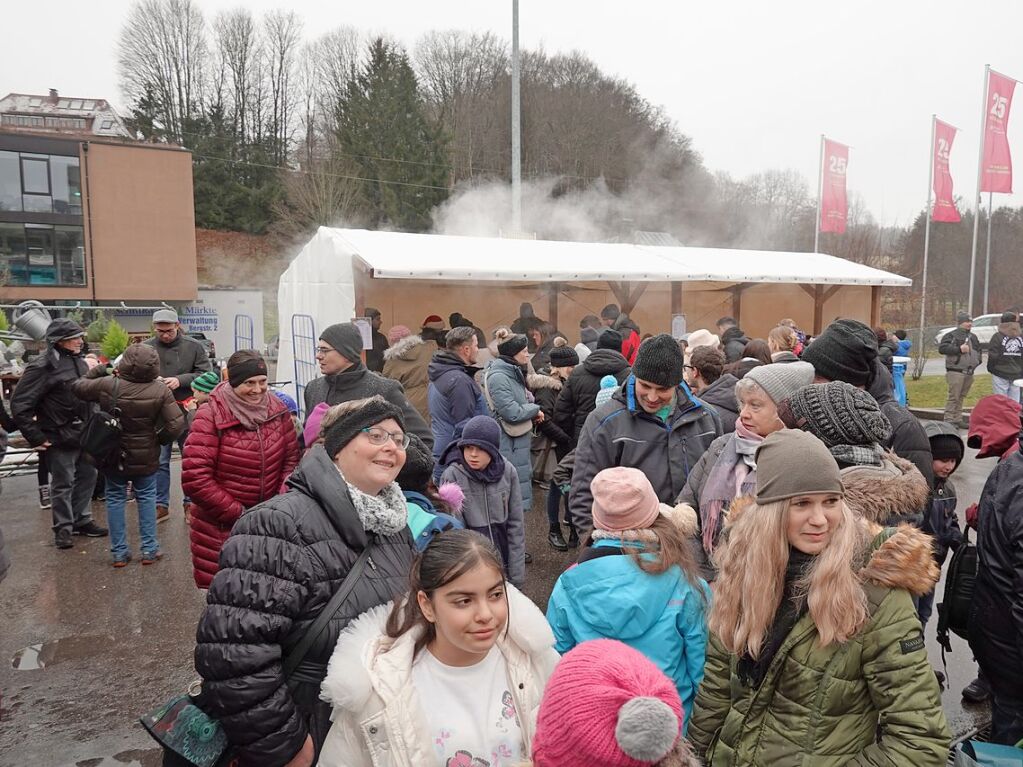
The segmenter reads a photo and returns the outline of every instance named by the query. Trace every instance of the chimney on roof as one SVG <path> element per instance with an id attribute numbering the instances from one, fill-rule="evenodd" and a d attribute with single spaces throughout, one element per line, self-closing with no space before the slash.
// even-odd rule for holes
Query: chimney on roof
<path id="1" fill-rule="evenodd" d="M 58 90 L 53 88 L 49 89 L 49 98 L 52 100 L 57 100 L 58 98 Z"/>

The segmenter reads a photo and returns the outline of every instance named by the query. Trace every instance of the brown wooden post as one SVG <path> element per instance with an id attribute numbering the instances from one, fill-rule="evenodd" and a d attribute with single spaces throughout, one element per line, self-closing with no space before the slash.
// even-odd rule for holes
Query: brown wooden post
<path id="1" fill-rule="evenodd" d="M 671 290 L 670 309 L 672 316 L 677 315 L 682 313 L 682 282 L 673 281 L 670 285 Z"/>
<path id="2" fill-rule="evenodd" d="M 742 286 L 736 286 L 730 289 L 732 294 L 732 301 L 731 316 L 735 321 L 737 326 L 741 326 L 741 302 Z"/>
<path id="3" fill-rule="evenodd" d="M 814 285 L 814 306 L 813 329 L 813 334 L 816 336 L 820 334 L 822 330 L 823 316 L 823 307 L 824 303 L 823 294 L 823 286 L 819 285 Z"/>
<path id="4" fill-rule="evenodd" d="M 554 282 L 548 284 L 548 299 L 549 303 L 548 310 L 548 322 L 554 329 L 558 330 L 558 301 L 560 289 L 560 283 Z"/>
<path id="5" fill-rule="evenodd" d="M 881 286 L 871 286 L 871 300 L 870 323 L 872 327 L 880 326 L 881 316 Z"/>

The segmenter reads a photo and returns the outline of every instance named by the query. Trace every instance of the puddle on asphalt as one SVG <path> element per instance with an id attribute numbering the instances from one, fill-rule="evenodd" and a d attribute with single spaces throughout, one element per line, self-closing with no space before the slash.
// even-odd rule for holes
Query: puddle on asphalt
<path id="1" fill-rule="evenodd" d="M 25 671 L 42 669 L 60 662 L 85 659 L 102 652 L 114 638 L 108 635 L 92 635 L 88 636 L 73 636 L 30 645 L 16 652 L 11 660 L 11 667 L 15 670 Z"/>

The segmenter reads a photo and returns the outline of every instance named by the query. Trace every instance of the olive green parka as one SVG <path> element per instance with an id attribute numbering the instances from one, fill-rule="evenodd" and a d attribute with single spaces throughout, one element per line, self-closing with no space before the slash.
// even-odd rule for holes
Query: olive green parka
<path id="1" fill-rule="evenodd" d="M 871 614 L 865 626 L 845 643 L 819 647 L 817 630 L 808 611 L 798 620 L 776 654 L 759 689 L 745 686 L 736 673 L 737 660 L 712 633 L 708 646 L 704 678 L 697 696 L 688 734 L 697 752 L 710 767 L 815 767 L 887 766 L 940 767 L 946 764 L 951 737 L 941 705 L 939 688 L 925 649 L 921 627 L 910 595 L 929 592 L 937 578 L 930 537 L 909 525 L 885 529 L 874 538 L 866 565 L 860 571 Z"/>

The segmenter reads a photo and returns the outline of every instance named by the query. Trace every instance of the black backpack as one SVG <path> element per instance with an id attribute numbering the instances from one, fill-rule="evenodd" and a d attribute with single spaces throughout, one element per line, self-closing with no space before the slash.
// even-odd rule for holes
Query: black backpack
<path id="1" fill-rule="evenodd" d="M 121 423 L 121 412 L 117 405 L 119 379 L 114 378 L 111 407 L 109 413 L 99 409 L 92 412 L 85 424 L 80 439 L 81 448 L 98 468 L 116 468 L 121 460 L 121 439 L 123 431 Z"/>
<path id="2" fill-rule="evenodd" d="M 978 567 L 978 548 L 969 541 L 969 527 L 964 534 L 963 541 L 953 554 L 948 569 L 943 597 L 944 601 L 938 604 L 937 638 L 943 652 L 951 652 L 950 632 L 969 640 L 969 619 Z"/>

